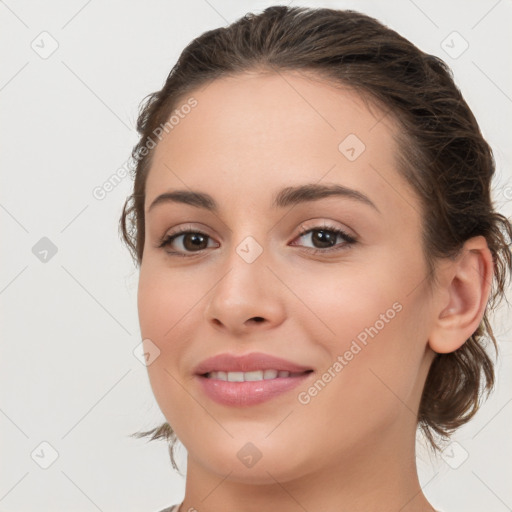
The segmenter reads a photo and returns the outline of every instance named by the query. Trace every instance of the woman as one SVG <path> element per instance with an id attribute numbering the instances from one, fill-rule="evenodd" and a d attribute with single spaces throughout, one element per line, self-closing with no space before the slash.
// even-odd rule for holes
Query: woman
<path id="1" fill-rule="evenodd" d="M 434 510 L 419 486 L 415 458 L 415 440 L 418 427 L 434 449 L 477 412 L 481 390 L 492 390 L 495 370 L 484 339 L 495 341 L 487 315 L 503 294 L 512 261 L 507 245 L 512 236 L 512 224 L 493 209 L 489 188 L 494 169 L 492 152 L 445 64 L 370 17 L 356 12 L 274 6 L 257 15 L 250 14 L 227 27 L 206 32 L 187 46 L 162 89 L 147 98 L 138 121 L 140 139 L 133 152 L 135 171 L 134 191 L 125 204 L 119 226 L 140 270 L 138 306 L 151 386 L 167 423 L 140 435 L 168 439 L 172 447 L 178 438 L 187 449 L 186 492 L 180 511 L 340 510 L 421 512 Z"/>

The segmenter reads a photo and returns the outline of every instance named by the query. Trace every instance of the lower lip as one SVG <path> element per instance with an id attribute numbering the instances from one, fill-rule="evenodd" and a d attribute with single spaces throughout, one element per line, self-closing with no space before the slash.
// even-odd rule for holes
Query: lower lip
<path id="1" fill-rule="evenodd" d="M 240 407 L 250 406 L 260 404 L 295 388 L 301 384 L 314 373 L 310 372 L 298 376 L 279 378 L 257 381 L 231 382 L 208 378 L 201 376 L 197 376 L 204 391 L 213 401 L 225 405 Z"/>

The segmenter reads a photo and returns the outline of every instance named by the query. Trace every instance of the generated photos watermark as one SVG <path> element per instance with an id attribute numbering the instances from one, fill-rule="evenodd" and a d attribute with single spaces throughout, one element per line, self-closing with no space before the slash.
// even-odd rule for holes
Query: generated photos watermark
<path id="1" fill-rule="evenodd" d="M 370 327 L 366 327 L 353 339 L 349 348 L 342 355 L 338 355 L 334 362 L 315 382 L 315 383 L 306 390 L 299 393 L 297 397 L 298 401 L 303 405 L 309 404 L 313 398 L 331 382 L 368 344 L 369 339 L 372 339 L 390 323 L 403 308 L 401 302 L 394 302 L 391 308 L 387 309 L 385 313 L 380 314 L 378 319 Z"/>
<path id="2" fill-rule="evenodd" d="M 173 111 L 168 120 L 164 123 L 159 125 L 152 133 L 155 138 L 161 141 L 164 135 L 169 133 L 173 129 L 190 113 L 192 109 L 198 105 L 198 101 L 194 97 L 190 97 L 187 101 L 178 108 Z M 130 158 L 124 164 L 115 171 L 104 183 L 93 188 L 92 194 L 95 199 L 101 201 L 121 183 L 123 179 L 130 174 Z M 157 143 L 152 136 L 148 136 L 145 144 L 137 152 L 132 158 L 136 163 L 149 154 L 149 151 L 156 147 Z"/>

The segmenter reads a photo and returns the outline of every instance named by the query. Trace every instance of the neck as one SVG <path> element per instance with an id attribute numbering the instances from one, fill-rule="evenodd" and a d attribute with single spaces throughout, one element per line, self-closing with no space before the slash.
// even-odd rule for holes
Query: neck
<path id="1" fill-rule="evenodd" d="M 214 473 L 189 455 L 187 461 L 187 473 L 185 497 L 180 512 L 195 510 L 201 512 L 259 512 L 263 510 L 278 510 L 282 512 L 290 512 L 320 510 L 327 512 L 346 510 L 354 512 L 431 512 L 435 510 L 425 498 L 418 480 L 415 453 L 415 423 L 405 436 L 403 429 L 393 428 L 386 434 L 376 436 L 377 441 L 356 447 L 349 453 L 340 453 L 334 465 L 321 465 L 320 469 L 296 475 L 292 478 L 281 475 L 272 467 L 260 467 L 261 475 L 265 475 L 264 482 L 258 484 L 237 480 L 236 468 L 224 475 Z"/>

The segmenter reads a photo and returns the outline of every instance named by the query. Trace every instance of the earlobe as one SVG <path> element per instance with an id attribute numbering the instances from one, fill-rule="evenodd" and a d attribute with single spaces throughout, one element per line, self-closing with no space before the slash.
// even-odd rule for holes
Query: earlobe
<path id="1" fill-rule="evenodd" d="M 437 353 L 450 353 L 461 347 L 465 342 L 477 329 L 483 317 L 490 293 L 493 276 L 493 259 L 485 238 L 481 236 L 477 236 L 466 241 L 460 255 L 443 271 L 445 275 L 443 289 L 438 291 L 443 298 L 436 313 L 435 323 L 429 337 L 429 347 Z"/>

